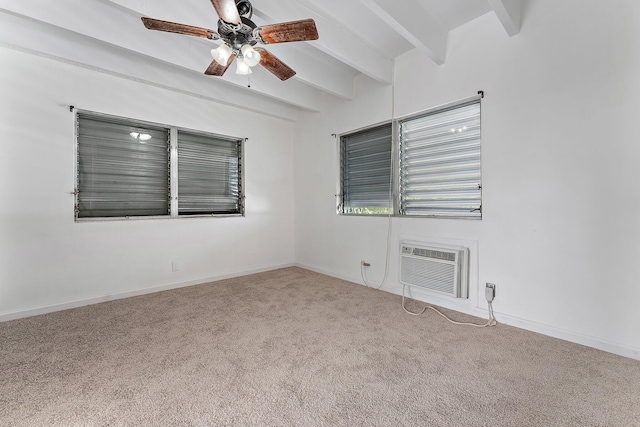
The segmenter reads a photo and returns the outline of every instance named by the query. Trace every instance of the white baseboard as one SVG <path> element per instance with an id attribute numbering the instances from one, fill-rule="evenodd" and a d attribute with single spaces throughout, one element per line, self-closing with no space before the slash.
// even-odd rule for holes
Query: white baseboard
<path id="1" fill-rule="evenodd" d="M 286 264 L 234 272 L 217 276 L 193 280 L 185 282 L 156 286 L 99 297 L 75 301 L 59 304 L 3 314 L 0 315 L 0 322 L 4 322 L 12 320 L 45 314 L 110 301 L 148 294 L 174 289 L 203 284 L 211 282 L 253 274 L 295 266 L 293 263 Z"/>
<path id="2" fill-rule="evenodd" d="M 591 336 L 578 332 L 560 328 L 509 315 L 499 313 L 495 312 L 498 322 L 508 325 L 531 331 L 552 337 L 582 345 L 636 360 L 640 360 L 640 348 L 633 347 Z"/>
<path id="3" fill-rule="evenodd" d="M 212 282 L 294 266 L 364 286 L 361 279 L 342 275 L 320 268 L 297 262 L 293 263 L 234 272 L 222 275 L 183 282 L 140 289 L 111 295 L 75 301 L 4 314 L 0 315 L 0 322 L 13 320 L 115 300 Z M 608 352 L 640 361 L 640 349 L 572 331 L 496 312 L 496 317 L 499 323 L 521 328 L 534 332 Z M 440 299 L 431 295 L 414 290 L 411 297 L 418 300 L 479 317 L 486 317 L 488 311 L 478 308 L 471 308 L 465 305 L 453 303 L 444 299 Z M 390 293 L 401 295 L 403 289 L 393 286 L 385 285 L 380 290 Z"/>
<path id="4" fill-rule="evenodd" d="M 577 332 L 548 325 L 498 312 L 494 312 L 496 319 L 499 323 L 516 327 L 593 348 L 640 361 L 640 348 L 636 348 L 622 344 L 609 341 Z M 478 317 L 486 317 L 488 312 L 482 309 L 452 302 L 414 289 L 412 293 L 411 298 Z M 296 262 L 295 266 L 329 276 L 365 286 L 360 278 L 348 277 L 320 268 Z M 402 288 L 385 284 L 380 290 L 398 295 L 402 295 Z"/>
<path id="5" fill-rule="evenodd" d="M 470 306 L 466 300 L 462 303 L 455 300 L 437 296 L 424 291 L 419 288 L 413 287 L 406 297 L 424 302 L 471 315 L 484 318 L 488 318 L 488 309 L 484 309 Z M 339 279 L 366 286 L 363 282 L 361 277 L 355 278 L 334 273 L 330 271 L 296 262 L 295 266 Z M 386 284 L 382 286 L 379 290 L 398 295 L 402 295 L 402 288 Z M 379 283 L 368 281 L 370 285 L 374 287 L 379 285 Z"/>

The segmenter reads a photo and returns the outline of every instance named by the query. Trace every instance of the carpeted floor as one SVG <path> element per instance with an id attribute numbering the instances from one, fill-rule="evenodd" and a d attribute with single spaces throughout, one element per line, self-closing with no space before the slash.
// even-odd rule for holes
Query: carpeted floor
<path id="1" fill-rule="evenodd" d="M 430 311 L 417 318 L 403 313 L 399 297 L 297 268 L 291 268 L 49 314 L 0 324 L 0 426 L 220 426 L 640 426 L 640 362 L 503 325 L 483 329 L 455 326 Z M 483 321 L 459 313 L 447 312 L 459 320 Z M 411 301 L 414 309 L 422 305 Z"/>

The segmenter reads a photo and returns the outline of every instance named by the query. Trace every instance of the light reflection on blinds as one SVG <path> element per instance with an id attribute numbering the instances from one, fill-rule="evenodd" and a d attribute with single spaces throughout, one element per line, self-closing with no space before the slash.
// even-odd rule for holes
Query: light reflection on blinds
<path id="1" fill-rule="evenodd" d="M 240 141 L 190 133 L 180 130 L 178 134 L 178 207 L 179 215 L 215 214 L 234 214 L 241 213 L 240 194 Z"/>
<path id="2" fill-rule="evenodd" d="M 481 154 L 480 99 L 433 113 L 400 122 L 400 175 L 401 195 L 400 206 L 401 214 L 450 217 L 481 218 Z"/>
<path id="3" fill-rule="evenodd" d="M 80 218 L 169 215 L 168 129 L 146 125 L 137 126 L 133 123 L 78 113 L 78 199 L 77 214 Z M 144 141 L 139 138 L 140 134 L 149 135 Z"/>
<path id="4" fill-rule="evenodd" d="M 392 126 L 390 123 L 341 137 L 342 151 L 342 171 L 343 213 L 386 213 L 393 207 L 390 196 L 392 173 Z"/>

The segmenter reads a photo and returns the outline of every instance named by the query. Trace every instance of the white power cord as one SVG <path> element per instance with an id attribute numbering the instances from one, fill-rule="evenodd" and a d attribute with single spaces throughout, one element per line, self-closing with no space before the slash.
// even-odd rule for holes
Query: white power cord
<path id="1" fill-rule="evenodd" d="M 493 309 L 491 300 L 488 302 L 489 312 L 489 318 L 486 324 L 478 324 L 467 322 L 458 322 L 451 319 L 434 307 L 428 305 L 424 306 L 420 312 L 412 312 L 408 310 L 405 306 L 405 291 L 406 285 L 403 285 L 402 302 L 402 307 L 405 312 L 411 315 L 418 316 L 424 313 L 427 309 L 431 309 L 443 317 L 452 324 L 470 326 L 481 328 L 486 327 L 491 327 L 496 325 L 497 323 L 494 316 Z"/>
<path id="2" fill-rule="evenodd" d="M 388 224 L 386 248 L 385 268 L 383 278 L 379 285 L 375 287 L 370 284 L 366 278 L 366 274 L 364 270 L 364 262 L 361 262 L 361 277 L 364 283 L 367 287 L 379 290 L 385 283 L 388 276 L 388 272 L 390 251 L 390 245 L 392 224 L 393 208 L 394 205 L 393 200 L 393 179 L 390 179 L 389 192 L 389 203 L 392 208 L 389 212 L 388 217 Z M 393 121 L 395 114 L 395 71 L 392 66 L 391 102 L 391 111 L 392 131 L 393 129 Z M 392 145 L 393 143 L 393 137 L 392 139 Z"/>
<path id="3" fill-rule="evenodd" d="M 364 270 L 364 263 L 361 263 L 361 276 L 363 281 L 366 286 L 373 289 L 378 290 L 384 285 L 388 276 L 388 272 L 390 251 L 390 244 L 392 224 L 391 221 L 391 217 L 392 219 L 391 212 L 388 217 L 388 226 L 387 239 L 386 246 L 387 244 L 386 253 L 385 266 L 384 275 L 382 280 L 380 284 L 376 287 L 375 287 L 368 282 L 366 278 L 366 274 Z"/>

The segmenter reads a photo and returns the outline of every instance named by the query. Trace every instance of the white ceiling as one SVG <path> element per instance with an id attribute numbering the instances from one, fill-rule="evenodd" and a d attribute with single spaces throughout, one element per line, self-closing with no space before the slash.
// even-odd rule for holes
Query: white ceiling
<path id="1" fill-rule="evenodd" d="M 250 98 L 254 109 L 271 108 L 272 114 L 286 116 L 291 109 L 319 110 L 319 99 L 326 94 L 345 99 L 353 97 L 353 76 L 363 74 L 382 84 L 391 84 L 394 57 L 416 48 L 439 65 L 446 62 L 447 38 L 450 31 L 484 14 L 495 13 L 508 36 L 519 33 L 523 0 L 252 0 L 254 11 L 253 21 L 258 25 L 310 18 L 315 20 L 320 35 L 317 41 L 291 43 L 267 46 L 268 50 L 297 71 L 297 75 L 284 83 L 262 68 L 256 67 L 250 81 L 245 77 L 236 75 L 233 65 L 223 77 L 204 76 L 203 72 L 212 60 L 208 51 L 220 43 L 187 36 L 146 30 L 139 19 L 144 16 L 217 30 L 217 15 L 209 0 L 70 0 L 17 2 L 13 0 L 0 0 L 0 45 L 46 55 L 52 58 L 165 86 L 207 97 L 228 99 L 228 103 L 240 105 Z M 281 112 L 267 105 L 275 101 L 283 106 Z M 258 99 L 264 99 L 264 108 Z"/>

